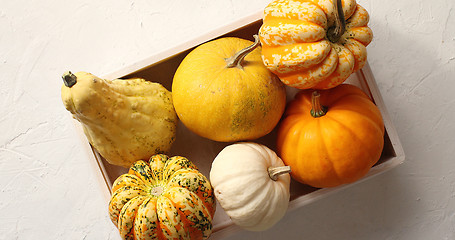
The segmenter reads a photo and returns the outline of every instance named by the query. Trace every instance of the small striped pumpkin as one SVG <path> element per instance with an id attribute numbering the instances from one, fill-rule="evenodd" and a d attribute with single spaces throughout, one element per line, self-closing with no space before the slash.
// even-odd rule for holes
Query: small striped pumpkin
<path id="1" fill-rule="evenodd" d="M 112 191 L 113 193 L 109 205 L 109 212 L 111 220 L 118 227 L 121 238 L 138 240 L 153 239 L 207 239 L 212 231 L 212 220 L 215 210 L 215 201 L 212 186 L 206 177 L 200 173 L 194 164 L 186 158 L 178 156 L 171 157 L 161 154 L 151 156 L 149 163 L 139 160 L 130 167 L 129 172 L 118 177 L 113 184 Z"/>
<path id="2" fill-rule="evenodd" d="M 367 25 L 369 21 L 369 13 L 354 0 L 346 0 L 338 1 L 341 5 L 335 5 L 336 0 L 274 0 L 264 10 L 263 24 L 259 32 L 262 48 L 262 57 L 265 66 L 274 73 L 287 85 L 300 89 L 325 89 L 332 88 L 342 83 L 354 72 L 360 69 L 366 63 L 367 55 L 366 46 L 372 41 L 373 35 L 371 30 Z M 333 39 L 331 29 L 341 24 L 345 23 L 345 28 Z M 340 15 L 344 15 L 344 20 Z"/>

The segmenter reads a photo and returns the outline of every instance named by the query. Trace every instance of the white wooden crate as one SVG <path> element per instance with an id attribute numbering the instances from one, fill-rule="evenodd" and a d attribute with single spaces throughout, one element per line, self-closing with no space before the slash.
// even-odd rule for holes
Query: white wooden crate
<path id="1" fill-rule="evenodd" d="M 253 35 L 257 33 L 262 23 L 262 11 L 261 11 L 226 25 L 172 48 L 133 64 L 129 66 L 102 77 L 106 79 L 141 77 L 154 82 L 159 82 L 169 90 L 171 90 L 172 79 L 175 71 L 183 58 L 196 46 L 216 38 L 224 36 L 234 36 L 254 41 Z M 396 131 L 390 119 L 368 62 L 362 69 L 352 75 L 347 81 L 361 88 L 375 103 L 381 112 L 383 117 L 385 128 L 385 142 L 383 151 L 380 159 L 364 178 L 354 183 L 333 188 L 318 189 L 292 181 L 291 186 L 291 200 L 288 211 L 296 209 L 330 194 L 386 171 L 402 163 L 405 157 L 403 150 Z M 177 155 L 184 156 L 191 160 L 207 178 L 208 178 L 212 161 L 223 148 L 232 143 L 221 143 L 202 138 L 189 131 L 183 124 L 179 123 L 176 140 L 169 154 L 171 156 Z M 126 168 L 110 165 L 91 147 L 84 135 L 80 124 L 75 121 L 81 139 L 94 166 L 100 173 L 99 178 L 102 183 L 106 197 L 110 198 L 110 191 L 113 181 L 120 175 L 127 172 Z M 234 225 L 218 203 L 213 223 L 213 232 L 210 239 L 221 239 L 242 229 Z M 255 141 L 275 150 L 276 129 L 269 134 Z M 288 100 L 292 99 L 297 90 L 287 87 Z"/>

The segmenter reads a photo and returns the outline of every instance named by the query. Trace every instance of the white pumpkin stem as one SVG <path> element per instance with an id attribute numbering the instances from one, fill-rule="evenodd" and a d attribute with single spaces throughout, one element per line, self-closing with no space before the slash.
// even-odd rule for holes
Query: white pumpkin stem
<path id="1" fill-rule="evenodd" d="M 70 88 L 76 84 L 77 82 L 77 78 L 73 73 L 72 75 L 71 71 L 66 71 L 62 76 L 63 81 L 65 86 Z"/>
<path id="2" fill-rule="evenodd" d="M 233 56 L 230 58 L 226 59 L 227 65 L 226 67 L 229 68 L 235 67 L 242 68 L 241 64 L 246 55 L 253 51 L 260 43 L 258 35 L 253 35 L 255 42 L 251 45 L 243 49 L 238 52 Z"/>
<path id="3" fill-rule="evenodd" d="M 338 41 L 344 33 L 346 28 L 346 21 L 344 16 L 344 12 L 342 6 L 341 0 L 332 0 L 333 5 L 334 9 L 335 21 L 335 25 L 329 28 L 327 32 L 327 36 L 330 41 L 333 42 L 338 42 Z"/>
<path id="4" fill-rule="evenodd" d="M 291 171 L 291 167 L 289 166 L 282 166 L 280 167 L 269 167 L 268 170 L 269 176 L 272 180 L 277 181 L 279 176 L 280 175 L 288 173 L 292 172 Z"/>

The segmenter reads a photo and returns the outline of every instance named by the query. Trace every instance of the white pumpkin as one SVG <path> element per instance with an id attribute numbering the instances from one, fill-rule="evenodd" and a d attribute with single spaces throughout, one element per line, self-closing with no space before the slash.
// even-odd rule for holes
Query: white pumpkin
<path id="1" fill-rule="evenodd" d="M 210 173 L 210 180 L 214 189 L 216 198 L 226 213 L 231 219 L 233 223 L 244 229 L 252 231 L 262 231 L 268 229 L 280 220 L 285 214 L 288 206 L 290 195 L 290 167 L 286 166 L 274 151 L 263 145 L 250 142 L 242 142 L 230 145 L 224 148 L 214 159 Z"/>

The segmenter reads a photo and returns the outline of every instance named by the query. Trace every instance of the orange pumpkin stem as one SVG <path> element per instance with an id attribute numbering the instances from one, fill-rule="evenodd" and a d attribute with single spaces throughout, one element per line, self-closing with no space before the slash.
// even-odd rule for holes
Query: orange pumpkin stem
<path id="1" fill-rule="evenodd" d="M 316 91 L 315 90 L 312 94 L 311 100 L 312 104 L 312 108 L 310 112 L 313 117 L 315 118 L 324 116 L 327 112 L 327 107 L 321 105 L 320 102 L 320 93 Z"/>
<path id="2" fill-rule="evenodd" d="M 335 25 L 330 27 L 327 32 L 327 36 L 330 41 L 335 43 L 339 40 L 345 31 L 346 27 L 346 21 L 344 16 L 344 12 L 342 6 L 341 0 L 332 0 L 333 5 L 334 9 L 335 21 Z"/>
<path id="3" fill-rule="evenodd" d="M 230 58 L 226 59 L 227 65 L 226 67 L 228 68 L 237 67 L 241 69 L 243 68 L 241 64 L 246 55 L 253 51 L 259 44 L 260 43 L 258 35 L 253 35 L 255 42 L 251 45 L 243 49 L 238 52 L 233 56 Z"/>
<path id="4" fill-rule="evenodd" d="M 292 172 L 291 171 L 291 167 L 289 166 L 282 166 L 280 167 L 269 167 L 268 170 L 269 176 L 273 181 L 277 181 L 279 176 L 280 175 L 288 173 Z"/>

